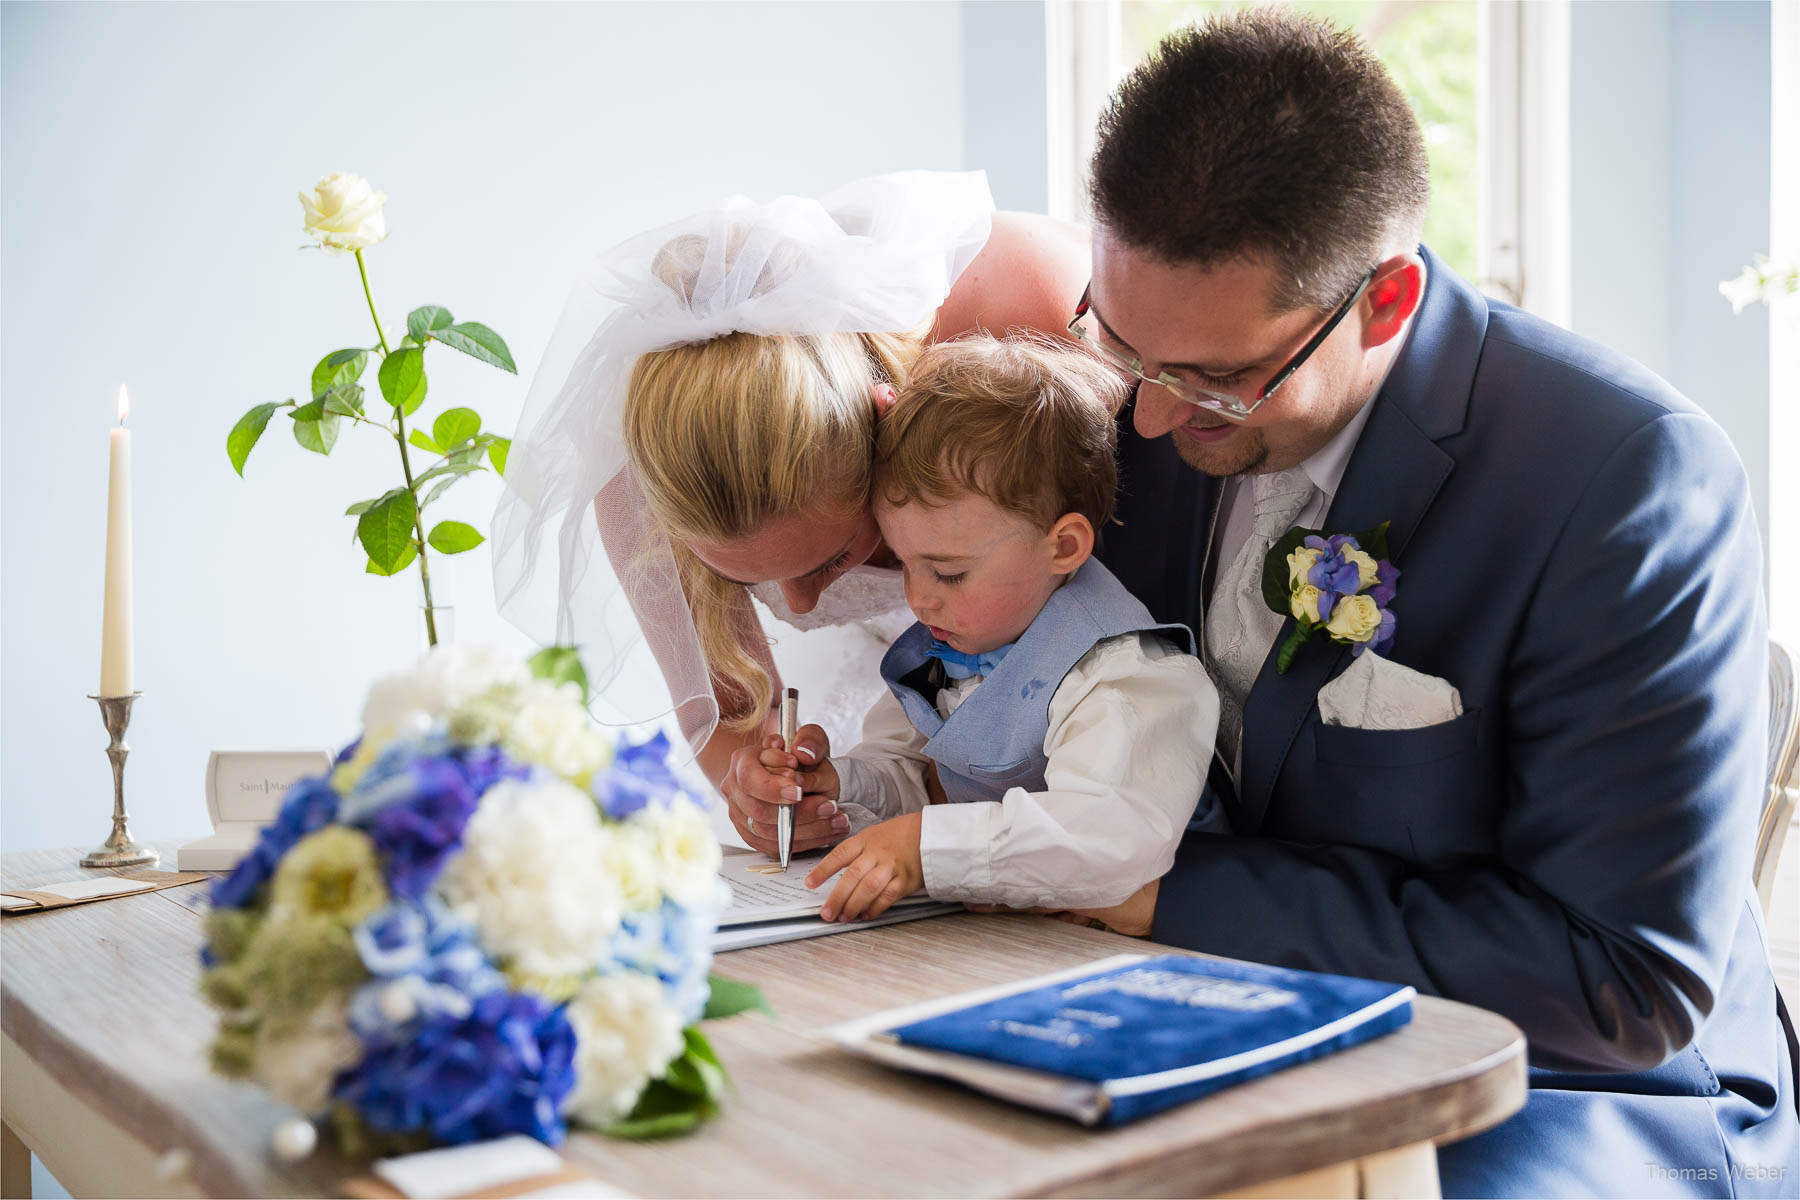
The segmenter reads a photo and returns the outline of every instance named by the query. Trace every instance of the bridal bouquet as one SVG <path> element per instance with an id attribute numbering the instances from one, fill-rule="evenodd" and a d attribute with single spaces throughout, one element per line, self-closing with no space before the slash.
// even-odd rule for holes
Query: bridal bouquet
<path id="1" fill-rule="evenodd" d="M 220 1073 L 253 1079 L 305 1115 L 327 1114 L 345 1153 L 358 1157 L 522 1133 L 556 1145 L 570 1122 L 632 1137 L 683 1131 L 715 1111 L 725 1076 L 695 1021 L 761 1005 L 753 990 L 708 978 L 711 939 L 723 901 L 718 844 L 702 806 L 669 767 L 664 736 L 632 746 L 591 723 L 568 651 L 545 651 L 528 666 L 496 650 L 447 643 L 370 691 L 360 739 L 343 751 L 329 775 L 296 782 L 256 849 L 213 889 L 201 989 L 222 1016 L 211 1059 Z"/>

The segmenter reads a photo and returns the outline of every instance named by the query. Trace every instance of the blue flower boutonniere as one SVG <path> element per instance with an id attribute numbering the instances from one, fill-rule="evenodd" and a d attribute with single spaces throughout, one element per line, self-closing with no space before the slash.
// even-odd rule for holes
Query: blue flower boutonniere
<path id="1" fill-rule="evenodd" d="M 1298 648 L 1319 632 L 1340 644 L 1353 646 L 1355 656 L 1370 648 L 1381 654 L 1392 645 L 1397 622 L 1391 607 L 1400 573 L 1387 559 L 1387 521 L 1370 531 L 1353 536 L 1295 527 L 1274 543 L 1265 559 L 1262 582 L 1264 598 L 1272 610 L 1296 621 L 1294 630 L 1279 648 L 1277 671 L 1285 675 Z"/>

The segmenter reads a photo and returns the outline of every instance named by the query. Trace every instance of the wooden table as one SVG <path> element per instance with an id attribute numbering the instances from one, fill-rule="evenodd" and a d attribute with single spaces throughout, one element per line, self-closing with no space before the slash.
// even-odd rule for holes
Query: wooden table
<path id="1" fill-rule="evenodd" d="M 641 1196 L 1274 1195 L 1437 1195 L 1434 1143 L 1450 1142 L 1494 1125 L 1522 1106 L 1525 1082 L 1524 1038 L 1509 1021 L 1479 1009 L 1427 997 L 1418 999 L 1412 1024 L 1391 1035 L 1119 1129 L 1095 1131 L 851 1058 L 808 1035 L 824 1025 L 894 1006 L 1146 948 L 1144 942 L 1035 917 L 963 914 L 721 955 L 716 971 L 761 985 L 778 1015 L 736 1017 L 707 1028 L 736 1085 L 724 1115 L 692 1137 L 640 1144 L 573 1135 L 564 1153 L 613 1185 Z M 214 1018 L 196 991 L 204 884 L 4 919 L 0 926 L 5 1195 L 29 1195 L 28 1147 L 77 1195 L 332 1195 L 353 1168 L 324 1149 L 302 1164 L 278 1163 L 266 1151 L 272 1129 L 291 1114 L 252 1086 L 212 1077 L 205 1062 Z M 5 855 L 0 886 L 19 887 L 81 877 L 76 850 Z"/>

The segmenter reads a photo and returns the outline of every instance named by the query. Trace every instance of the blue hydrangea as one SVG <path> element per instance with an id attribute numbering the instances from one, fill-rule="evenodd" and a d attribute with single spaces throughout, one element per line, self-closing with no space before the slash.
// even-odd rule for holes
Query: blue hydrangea
<path id="1" fill-rule="evenodd" d="M 361 1064 L 339 1075 L 334 1085 L 334 1097 L 353 1106 L 368 1126 L 380 1132 L 396 1134 L 424 1133 L 437 1143 L 458 1144 L 520 1133 L 552 1145 L 560 1144 L 566 1131 L 559 1109 L 574 1084 L 575 1035 L 561 1006 L 553 1006 L 534 994 L 497 991 L 475 998 L 468 1014 L 460 1019 L 442 1014 L 422 1021 L 410 1040 L 372 1049 Z"/>
<path id="2" fill-rule="evenodd" d="M 380 851 L 389 888 L 399 897 L 422 897 L 448 860 L 461 848 L 463 832 L 483 793 L 502 779 L 528 777 L 530 768 L 509 758 L 496 746 L 460 747 L 437 734 L 393 745 L 383 752 L 360 780 L 346 804 L 345 819 L 365 829 Z"/>
<path id="3" fill-rule="evenodd" d="M 386 1046 L 409 1036 L 421 1023 L 439 1017 L 464 1018 L 472 1011 L 474 998 L 506 988 L 506 979 L 489 964 L 477 943 L 474 928 L 433 898 L 422 901 L 398 900 L 368 918 L 351 932 L 362 964 L 372 977 L 352 994 L 349 1012 L 350 1028 L 370 1046 Z"/>
<path id="4" fill-rule="evenodd" d="M 679 1012 L 684 1026 L 699 1019 L 709 995 L 708 973 L 712 962 L 711 935 L 717 923 L 717 911 L 708 907 L 685 908 L 666 900 L 658 909 L 625 915 L 608 956 L 618 965 L 657 977 L 665 986 L 672 1006 Z"/>
<path id="5" fill-rule="evenodd" d="M 669 801 L 687 792 L 667 761 L 670 745 L 666 733 L 660 732 L 639 745 L 620 744 L 608 769 L 596 775 L 591 786 L 595 798 L 607 816 L 616 821 L 623 821 L 653 801 Z"/>

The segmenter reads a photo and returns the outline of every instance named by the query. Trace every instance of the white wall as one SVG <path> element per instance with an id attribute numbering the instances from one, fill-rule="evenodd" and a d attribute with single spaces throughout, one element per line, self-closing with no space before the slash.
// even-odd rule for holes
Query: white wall
<path id="1" fill-rule="evenodd" d="M 1627 353 L 1658 372 L 1721 423 L 1745 464 L 1768 558 L 1770 521 L 1770 353 L 1768 312 L 1760 304 L 1735 317 L 1716 287 L 1770 245 L 1770 5 L 1766 3 L 1672 3 L 1667 0 L 1580 0 L 1571 7 L 1573 329 Z"/>
<path id="2" fill-rule="evenodd" d="M 239 481 L 224 456 L 225 433 L 250 405 L 299 395 L 322 352 L 372 341 L 352 260 L 303 251 L 297 191 L 331 170 L 357 170 L 389 194 L 390 239 L 367 255 L 386 322 L 427 301 L 500 330 L 528 377 L 577 266 L 594 251 L 728 193 L 816 192 L 861 175 L 906 167 L 964 166 L 963 29 L 956 3 L 902 3 L 374 5 L 8 4 L 0 12 L 0 203 L 5 287 L 0 309 L 0 664 L 0 836 L 7 850 L 95 843 L 108 831 L 110 778 L 96 705 L 108 427 L 119 382 L 129 384 L 134 403 L 138 705 L 129 736 L 128 799 L 139 836 L 176 838 L 205 830 L 202 779 L 209 749 L 340 743 L 353 733 L 364 688 L 422 648 L 416 577 L 367 578 L 343 507 L 398 483 L 394 447 L 371 430 L 347 430 L 330 460 L 299 450 L 278 414 Z M 468 403 L 502 431 L 515 424 L 526 382 L 436 350 L 428 412 Z M 526 643 L 494 616 L 485 548 L 433 568 L 458 610 L 458 635 Z M 498 483 L 464 483 L 444 511 L 486 529 Z"/>

